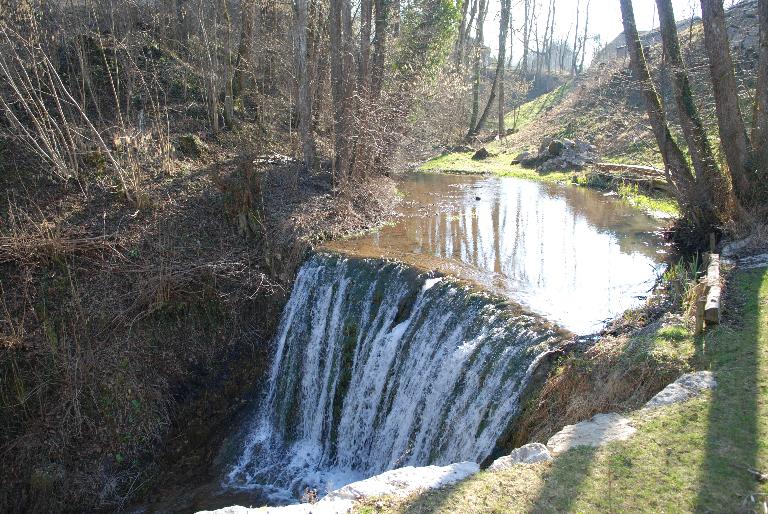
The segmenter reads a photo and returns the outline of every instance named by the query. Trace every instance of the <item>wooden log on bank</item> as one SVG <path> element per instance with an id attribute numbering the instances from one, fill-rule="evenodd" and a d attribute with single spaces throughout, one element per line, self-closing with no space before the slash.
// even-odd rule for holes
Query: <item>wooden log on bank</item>
<path id="1" fill-rule="evenodd" d="M 658 190 L 668 193 L 672 193 L 672 189 L 666 180 L 666 177 L 663 171 L 653 167 L 647 166 L 610 163 L 596 163 L 593 167 L 593 173 L 605 180 L 612 181 L 620 181 L 638 185 L 649 190 Z"/>
<path id="2" fill-rule="evenodd" d="M 648 166 L 623 164 L 617 163 L 596 163 L 595 168 L 602 171 L 625 173 L 631 173 L 645 176 L 658 178 L 662 180 L 666 179 L 664 171 L 654 167 Z"/>
<path id="3" fill-rule="evenodd" d="M 719 254 L 710 254 L 706 280 L 706 300 L 704 312 L 704 319 L 709 324 L 720 324 L 720 304 L 721 294 L 720 271 L 720 259 Z"/>

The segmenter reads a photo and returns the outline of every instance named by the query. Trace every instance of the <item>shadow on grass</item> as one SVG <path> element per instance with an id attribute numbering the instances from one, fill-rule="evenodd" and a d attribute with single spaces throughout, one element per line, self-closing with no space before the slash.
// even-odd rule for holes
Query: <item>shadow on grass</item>
<path id="1" fill-rule="evenodd" d="M 699 474 L 696 510 L 701 511 L 734 511 L 749 494 L 759 490 L 755 477 L 749 470 L 758 469 L 764 472 L 768 462 L 760 462 L 758 456 L 766 450 L 765 432 L 768 427 L 765 399 L 760 397 L 760 392 L 768 390 L 768 375 L 765 371 L 768 364 L 768 328 L 760 317 L 761 304 L 765 308 L 767 291 L 765 286 L 768 269 L 763 268 L 739 273 L 733 282 L 742 298 L 734 298 L 735 308 L 729 315 L 731 325 L 719 327 L 704 338 L 699 353 L 714 374 L 718 385 L 713 392 L 709 408 L 705 455 Z"/>

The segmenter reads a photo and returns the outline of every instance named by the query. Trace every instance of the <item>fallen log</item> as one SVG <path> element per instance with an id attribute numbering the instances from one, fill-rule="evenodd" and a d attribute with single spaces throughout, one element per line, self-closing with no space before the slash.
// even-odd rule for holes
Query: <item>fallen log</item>
<path id="1" fill-rule="evenodd" d="M 602 171 L 618 172 L 623 173 L 630 173 L 660 178 L 661 179 L 665 179 L 665 174 L 663 170 L 649 166 L 614 163 L 604 163 L 596 163 L 595 168 Z"/>

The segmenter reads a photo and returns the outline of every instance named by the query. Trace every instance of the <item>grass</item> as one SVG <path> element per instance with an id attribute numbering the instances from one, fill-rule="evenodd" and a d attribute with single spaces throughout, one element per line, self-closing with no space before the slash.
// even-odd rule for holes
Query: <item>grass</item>
<path id="1" fill-rule="evenodd" d="M 499 473 L 483 472 L 450 487 L 405 499 L 383 498 L 369 499 L 358 508 L 358 512 L 436 513 L 443 512 L 638 512 L 712 512 L 763 511 L 753 500 L 766 501 L 768 484 L 758 482 L 750 469 L 766 470 L 768 466 L 768 292 L 768 269 L 739 272 L 729 284 L 728 322 L 696 340 L 690 358 L 697 368 L 712 370 L 719 386 L 712 392 L 685 403 L 665 407 L 649 413 L 639 411 L 629 414 L 638 431 L 632 439 L 607 445 L 599 449 L 579 448 L 568 451 L 550 463 L 518 466 Z M 671 329 L 662 336 L 664 347 L 656 350 L 665 353 L 690 350 L 689 335 L 678 329 Z"/>
<path id="2" fill-rule="evenodd" d="M 673 217 L 678 217 L 680 214 L 678 203 L 670 197 L 646 194 L 640 191 L 636 184 L 623 184 L 618 187 L 618 193 L 621 198 L 636 207 L 646 212 L 657 213 L 661 213 L 666 216 Z"/>
<path id="3" fill-rule="evenodd" d="M 573 81 L 571 80 L 559 87 L 524 104 L 518 109 L 516 123 L 515 122 L 515 112 L 510 112 L 505 115 L 505 125 L 520 130 L 532 122 L 541 115 L 561 102 L 572 88 Z"/>

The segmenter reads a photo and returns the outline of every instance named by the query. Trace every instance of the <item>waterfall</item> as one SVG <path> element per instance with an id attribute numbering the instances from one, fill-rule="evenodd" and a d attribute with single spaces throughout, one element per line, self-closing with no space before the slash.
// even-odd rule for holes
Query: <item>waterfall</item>
<path id="1" fill-rule="evenodd" d="M 399 264 L 377 260 L 350 259 L 329 255 L 315 255 L 301 267 L 274 341 L 274 358 L 262 407 L 250 422 L 240 456 L 227 477 L 230 487 L 267 487 L 296 492 L 307 485 L 322 491 L 390 469 L 408 465 L 445 464 L 467 460 L 479 462 L 492 450 L 519 410 L 519 398 L 540 358 L 564 335 L 535 316 L 512 309 L 498 299 L 446 278 L 434 277 Z"/>

